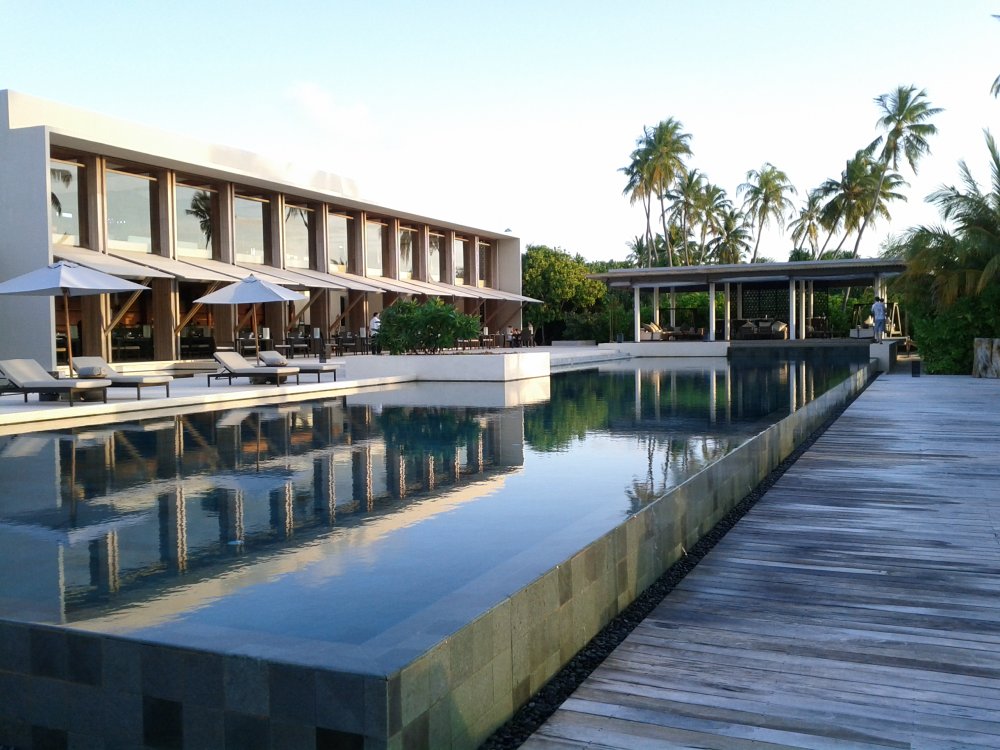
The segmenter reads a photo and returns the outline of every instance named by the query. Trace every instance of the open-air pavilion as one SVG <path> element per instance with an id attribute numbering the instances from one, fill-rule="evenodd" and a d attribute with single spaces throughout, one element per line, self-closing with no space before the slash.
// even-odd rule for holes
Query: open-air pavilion
<path id="1" fill-rule="evenodd" d="M 810 333 L 811 321 L 816 318 L 815 302 L 818 293 L 837 288 L 854 287 L 873 288 L 876 295 L 884 297 L 886 280 L 903 272 L 906 266 L 900 259 L 850 259 L 773 263 L 619 269 L 590 275 L 613 289 L 631 289 L 633 294 L 633 332 L 636 343 L 641 339 L 640 293 L 651 292 L 653 297 L 653 323 L 660 325 L 660 297 L 667 294 L 670 320 L 665 325 L 676 326 L 676 295 L 685 292 L 708 292 L 708 310 L 716 310 L 716 294 L 723 294 L 723 311 L 721 317 L 707 315 L 707 327 L 703 340 L 711 342 L 737 339 L 737 328 L 751 318 L 772 317 L 786 324 L 788 340 L 805 339 Z"/>

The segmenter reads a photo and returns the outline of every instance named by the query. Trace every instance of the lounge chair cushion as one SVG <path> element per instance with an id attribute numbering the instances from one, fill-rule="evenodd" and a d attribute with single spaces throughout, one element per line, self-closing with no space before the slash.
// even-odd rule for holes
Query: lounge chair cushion
<path id="1" fill-rule="evenodd" d="M 122 375 L 111 365 L 100 356 L 88 356 L 74 357 L 74 369 L 81 378 L 96 377 L 101 377 L 109 379 L 113 386 L 147 386 L 166 385 L 173 380 L 173 376 L 164 374 L 146 375 Z M 92 375 L 91 372 L 100 372 L 100 375 Z"/>
<path id="2" fill-rule="evenodd" d="M 271 366 L 282 367 L 288 365 L 286 358 L 278 352 L 266 350 L 259 353 L 260 360 L 267 366 Z"/>
<path id="3" fill-rule="evenodd" d="M 110 381 L 103 379 L 92 379 L 94 380 L 67 378 L 57 379 L 50 374 L 36 361 L 32 359 L 12 359 L 0 361 L 0 372 L 16 387 L 23 390 L 32 390 L 46 388 L 53 390 L 66 390 L 84 388 L 98 388 L 110 386 Z"/>

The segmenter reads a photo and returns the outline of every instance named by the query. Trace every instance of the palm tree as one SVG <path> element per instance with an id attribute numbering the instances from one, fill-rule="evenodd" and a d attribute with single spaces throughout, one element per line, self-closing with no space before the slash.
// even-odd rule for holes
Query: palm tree
<path id="1" fill-rule="evenodd" d="M 820 251 L 820 255 L 824 254 L 831 239 L 836 231 L 843 230 L 844 235 L 834 252 L 839 253 L 845 241 L 853 232 L 857 231 L 864 218 L 866 210 L 866 196 L 874 194 L 876 186 L 871 177 L 877 168 L 871 157 L 872 145 L 865 149 L 859 150 L 852 159 L 848 160 L 839 180 L 829 179 L 823 182 L 816 190 L 820 199 L 825 201 L 821 210 L 821 223 L 829 232 Z"/>
<path id="2" fill-rule="evenodd" d="M 682 123 L 670 117 L 647 131 L 644 147 L 648 154 L 649 176 L 651 188 L 659 199 L 663 232 L 667 248 L 668 265 L 673 265 L 673 251 L 670 232 L 667 223 L 666 198 L 669 190 L 676 180 L 686 173 L 684 157 L 691 155 L 689 143 L 691 135 L 682 131 Z"/>
<path id="3" fill-rule="evenodd" d="M 819 231 L 822 226 L 822 197 L 817 189 L 809 193 L 805 202 L 800 209 L 798 215 L 788 227 L 792 230 L 793 254 L 800 253 L 795 257 L 802 260 L 816 260 L 819 255 Z M 805 250 L 804 243 L 808 244 L 808 252 L 798 253 Z"/>
<path id="4" fill-rule="evenodd" d="M 690 266 L 692 261 L 690 249 L 691 224 L 695 222 L 697 207 L 705 182 L 704 176 L 695 169 L 681 173 L 675 181 L 674 188 L 666 192 L 666 197 L 671 201 L 670 214 L 672 220 L 676 219 L 680 227 L 680 235 L 682 239 L 682 251 L 678 255 L 683 257 L 684 264 Z"/>
<path id="5" fill-rule="evenodd" d="M 918 91 L 914 85 L 900 86 L 894 91 L 880 96 L 874 99 L 883 112 L 877 124 L 885 130 L 885 135 L 878 137 L 872 146 L 883 144 L 879 162 L 881 169 L 875 194 L 881 195 L 883 182 L 890 169 L 898 174 L 900 158 L 904 157 L 915 175 L 919 159 L 930 151 L 928 138 L 937 133 L 937 127 L 928 121 L 943 110 L 930 106 L 925 89 Z M 875 212 L 877 203 L 872 203 L 859 230 L 855 251 L 855 258 L 862 237 Z"/>
<path id="6" fill-rule="evenodd" d="M 745 193 L 744 210 L 757 228 L 757 239 L 753 249 L 752 262 L 756 261 L 763 230 L 773 218 L 780 228 L 784 228 L 785 216 L 793 207 L 787 193 L 796 194 L 794 186 L 789 182 L 786 174 L 769 163 L 765 163 L 761 169 L 748 171 L 746 177 L 747 181 L 736 188 L 738 193 Z"/>
<path id="7" fill-rule="evenodd" d="M 701 226 L 700 241 L 698 251 L 697 265 L 705 264 L 707 257 L 707 242 L 710 231 L 714 237 L 721 233 L 723 226 L 723 221 L 728 211 L 732 209 L 732 205 L 724 189 L 719 186 L 706 181 L 702 190 L 699 194 L 695 206 L 695 215 Z"/>
<path id="8" fill-rule="evenodd" d="M 743 256 L 749 251 L 752 234 L 748 227 L 745 215 L 738 209 L 731 206 L 724 213 L 721 218 L 719 230 L 716 236 L 710 241 L 708 246 L 711 257 L 719 264 L 734 264 L 739 263 L 743 260 Z"/>
<path id="9" fill-rule="evenodd" d="M 964 190 L 956 186 L 944 187 L 929 196 L 928 200 L 937 205 L 943 220 L 952 223 L 954 230 L 920 227 L 911 231 L 903 243 L 907 250 L 908 266 L 905 276 L 927 275 L 933 279 L 932 288 L 936 302 L 942 306 L 948 306 L 961 296 L 980 294 L 1000 277 L 1000 152 L 992 135 L 987 131 L 986 140 L 990 158 L 992 179 L 990 192 L 984 194 L 964 161 L 958 165 Z"/>
<path id="10" fill-rule="evenodd" d="M 644 128 L 644 137 L 637 141 L 638 147 L 631 153 L 631 161 L 627 166 L 620 169 L 626 176 L 626 186 L 622 193 L 629 198 L 630 205 L 634 205 L 637 201 L 641 201 L 644 210 L 646 221 L 646 227 L 645 240 L 642 246 L 647 252 L 645 259 L 639 258 L 636 265 L 652 265 L 652 258 L 653 236 L 651 226 L 651 205 L 652 193 L 650 183 L 646 176 L 648 172 L 647 161 L 648 152 L 642 147 L 645 137 L 646 131 Z"/>

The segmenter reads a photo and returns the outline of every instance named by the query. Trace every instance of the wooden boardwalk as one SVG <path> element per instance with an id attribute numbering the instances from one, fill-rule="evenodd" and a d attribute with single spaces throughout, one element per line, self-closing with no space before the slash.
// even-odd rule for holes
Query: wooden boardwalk
<path id="1" fill-rule="evenodd" d="M 574 748 L 987 748 L 1000 749 L 1000 381 L 938 376 L 911 377 L 908 373 L 881 376 L 791 468 L 715 548 L 522 747 L 530 750 Z"/>

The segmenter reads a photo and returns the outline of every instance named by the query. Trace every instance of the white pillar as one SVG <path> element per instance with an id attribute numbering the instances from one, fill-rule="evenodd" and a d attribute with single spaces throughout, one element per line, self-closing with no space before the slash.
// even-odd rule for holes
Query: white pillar
<path id="1" fill-rule="evenodd" d="M 716 291 L 714 282 L 709 282 L 709 314 L 708 337 L 708 341 L 716 341 L 716 336 L 715 299 Z"/>
<path id="2" fill-rule="evenodd" d="M 640 312 L 639 289 L 638 287 L 633 287 L 633 324 L 634 342 L 640 342 Z"/>
<path id="3" fill-rule="evenodd" d="M 659 291 L 659 287 L 654 287 L 653 292 L 653 322 L 659 325 L 660 319 Z"/>
<path id="4" fill-rule="evenodd" d="M 729 282 L 724 283 L 724 338 L 727 342 L 732 340 L 730 307 L 731 286 Z"/>
<path id="5" fill-rule="evenodd" d="M 814 281 L 810 280 L 808 283 L 808 316 L 811 318 L 815 317 L 814 310 L 814 296 L 815 292 Z"/>
<path id="6" fill-rule="evenodd" d="M 789 333 L 789 339 L 793 341 L 796 337 L 796 284 L 795 280 L 789 280 L 789 319 L 788 323 Z"/>
<path id="7" fill-rule="evenodd" d="M 676 327 L 676 293 L 672 288 L 669 294 L 670 309 L 669 318 L 671 328 Z"/>
<path id="8" fill-rule="evenodd" d="M 806 334 L 807 330 L 806 307 L 806 292 L 807 282 L 802 280 L 799 284 L 800 288 L 799 301 L 799 306 L 798 310 L 799 314 L 799 338 L 803 340 L 807 338 Z"/>

